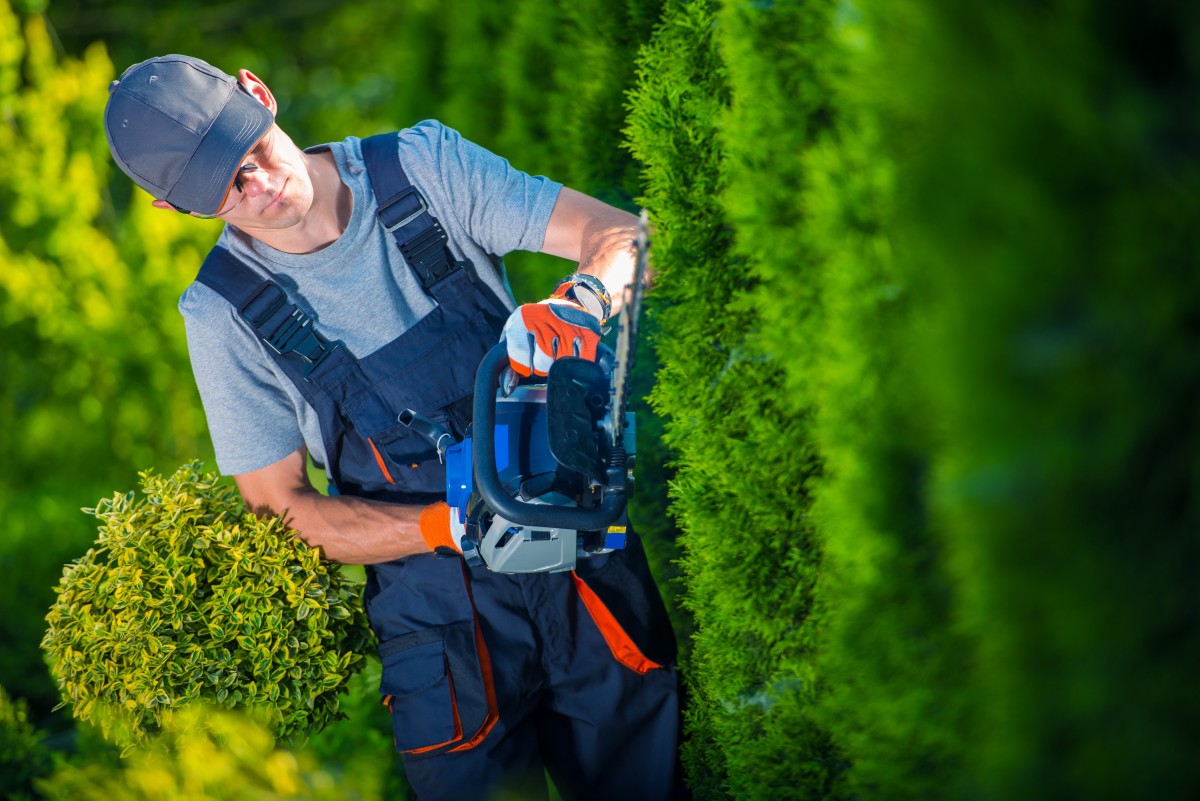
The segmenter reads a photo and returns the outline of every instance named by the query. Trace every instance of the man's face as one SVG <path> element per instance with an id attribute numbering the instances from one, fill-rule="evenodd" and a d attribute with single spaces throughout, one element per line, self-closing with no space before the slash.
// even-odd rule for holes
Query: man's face
<path id="1" fill-rule="evenodd" d="M 300 222 L 311 208 L 313 200 L 313 185 L 302 153 L 279 127 L 275 124 L 247 155 L 231 183 L 228 194 L 216 216 L 248 233 L 260 230 L 279 230 L 289 228 Z"/>

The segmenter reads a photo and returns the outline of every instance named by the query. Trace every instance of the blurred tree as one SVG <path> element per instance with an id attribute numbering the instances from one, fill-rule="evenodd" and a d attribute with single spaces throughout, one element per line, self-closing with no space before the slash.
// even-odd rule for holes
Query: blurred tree
<path id="1" fill-rule="evenodd" d="M 53 705 L 53 694 L 36 647 L 62 564 L 86 549 L 93 525 L 78 510 L 92 499 L 131 482 L 138 469 L 162 459 L 180 461 L 209 451 L 202 415 L 188 366 L 175 302 L 214 227 L 155 211 L 140 192 L 128 213 L 117 216 L 107 185 L 110 168 L 100 117 L 112 68 L 102 46 L 90 47 L 80 59 L 57 60 L 44 21 L 35 15 L 22 24 L 7 0 L 0 0 L 0 149 L 6 156 L 0 177 L 0 319 L 0 418 L 0 517 L 5 523 L 0 566 L 9 578 L 0 589 L 0 606 L 28 612 L 0 617 L 0 680 L 29 701 L 37 716 Z"/>

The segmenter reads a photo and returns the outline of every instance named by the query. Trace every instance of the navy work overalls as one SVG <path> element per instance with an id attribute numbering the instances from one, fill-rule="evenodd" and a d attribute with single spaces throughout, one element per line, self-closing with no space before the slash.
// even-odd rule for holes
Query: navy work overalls
<path id="1" fill-rule="evenodd" d="M 575 571 L 553 574 L 505 575 L 467 566 L 461 557 L 428 553 L 368 567 L 365 606 L 380 643 L 383 698 L 392 711 L 396 748 L 404 757 L 408 778 L 421 799 L 485 799 L 503 792 L 520 799 L 545 797 L 544 763 L 564 798 L 661 799 L 675 796 L 678 725 L 674 638 L 636 536 L 624 551 L 582 562 Z M 508 311 L 475 277 L 470 264 L 455 261 L 442 230 L 398 164 L 396 134 L 363 140 L 364 157 L 380 210 L 380 223 L 391 232 L 437 308 L 401 336 L 361 360 L 320 336 L 311 317 L 290 302 L 284 291 L 221 248 L 214 248 L 197 278 L 229 300 L 319 415 L 333 492 L 401 503 L 424 504 L 445 498 L 445 474 L 433 444 L 398 422 L 398 413 L 410 408 L 448 426 L 460 438 L 470 421 L 474 373 L 485 352 L 498 338 Z"/>

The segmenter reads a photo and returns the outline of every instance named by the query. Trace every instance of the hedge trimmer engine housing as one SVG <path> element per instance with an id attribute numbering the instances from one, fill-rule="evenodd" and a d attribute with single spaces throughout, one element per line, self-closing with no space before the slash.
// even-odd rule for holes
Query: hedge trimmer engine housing
<path id="1" fill-rule="evenodd" d="M 508 396 L 496 391 L 493 377 L 487 393 L 478 388 L 473 435 L 447 449 L 447 501 L 451 508 L 451 528 L 469 565 L 484 564 L 498 573 L 555 572 L 573 569 L 576 562 L 626 546 L 626 493 L 631 477 L 631 460 L 635 450 L 632 415 L 626 413 L 619 440 L 613 443 L 609 418 L 613 413 L 609 373 L 602 365 L 570 357 L 555 362 L 544 384 L 521 384 Z M 498 346 L 481 365 L 480 376 L 486 379 L 498 361 L 501 373 L 508 361 L 503 346 Z"/>

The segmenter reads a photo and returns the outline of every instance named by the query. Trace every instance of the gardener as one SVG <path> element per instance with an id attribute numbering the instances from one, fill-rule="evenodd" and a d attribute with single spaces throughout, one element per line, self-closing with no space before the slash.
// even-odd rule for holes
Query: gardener
<path id="1" fill-rule="evenodd" d="M 433 448 L 395 420 L 406 407 L 443 421 L 460 437 L 469 420 L 474 369 L 503 332 L 514 372 L 544 374 L 555 355 L 595 355 L 602 316 L 632 274 L 634 217 L 542 177 L 530 177 L 435 121 L 365 141 L 354 137 L 301 151 L 274 121 L 278 105 L 264 82 L 242 69 L 236 79 L 192 57 L 172 55 L 133 65 L 111 87 L 104 124 L 116 164 L 162 208 L 227 222 L 215 247 L 180 300 L 192 361 L 221 472 L 233 475 L 247 505 L 260 513 L 283 514 L 304 539 L 335 561 L 368 565 L 367 610 L 381 644 L 382 691 L 409 780 L 421 798 L 545 797 L 544 765 L 566 798 L 667 798 L 674 793 L 678 718 L 673 635 L 635 537 L 624 551 L 581 562 L 574 573 L 507 575 L 468 567 L 444 532 L 444 471 Z M 538 250 L 579 262 L 579 269 L 542 302 L 514 308 L 500 256 L 514 249 Z M 305 471 L 309 454 L 331 479 L 329 497 L 313 489 Z"/>

